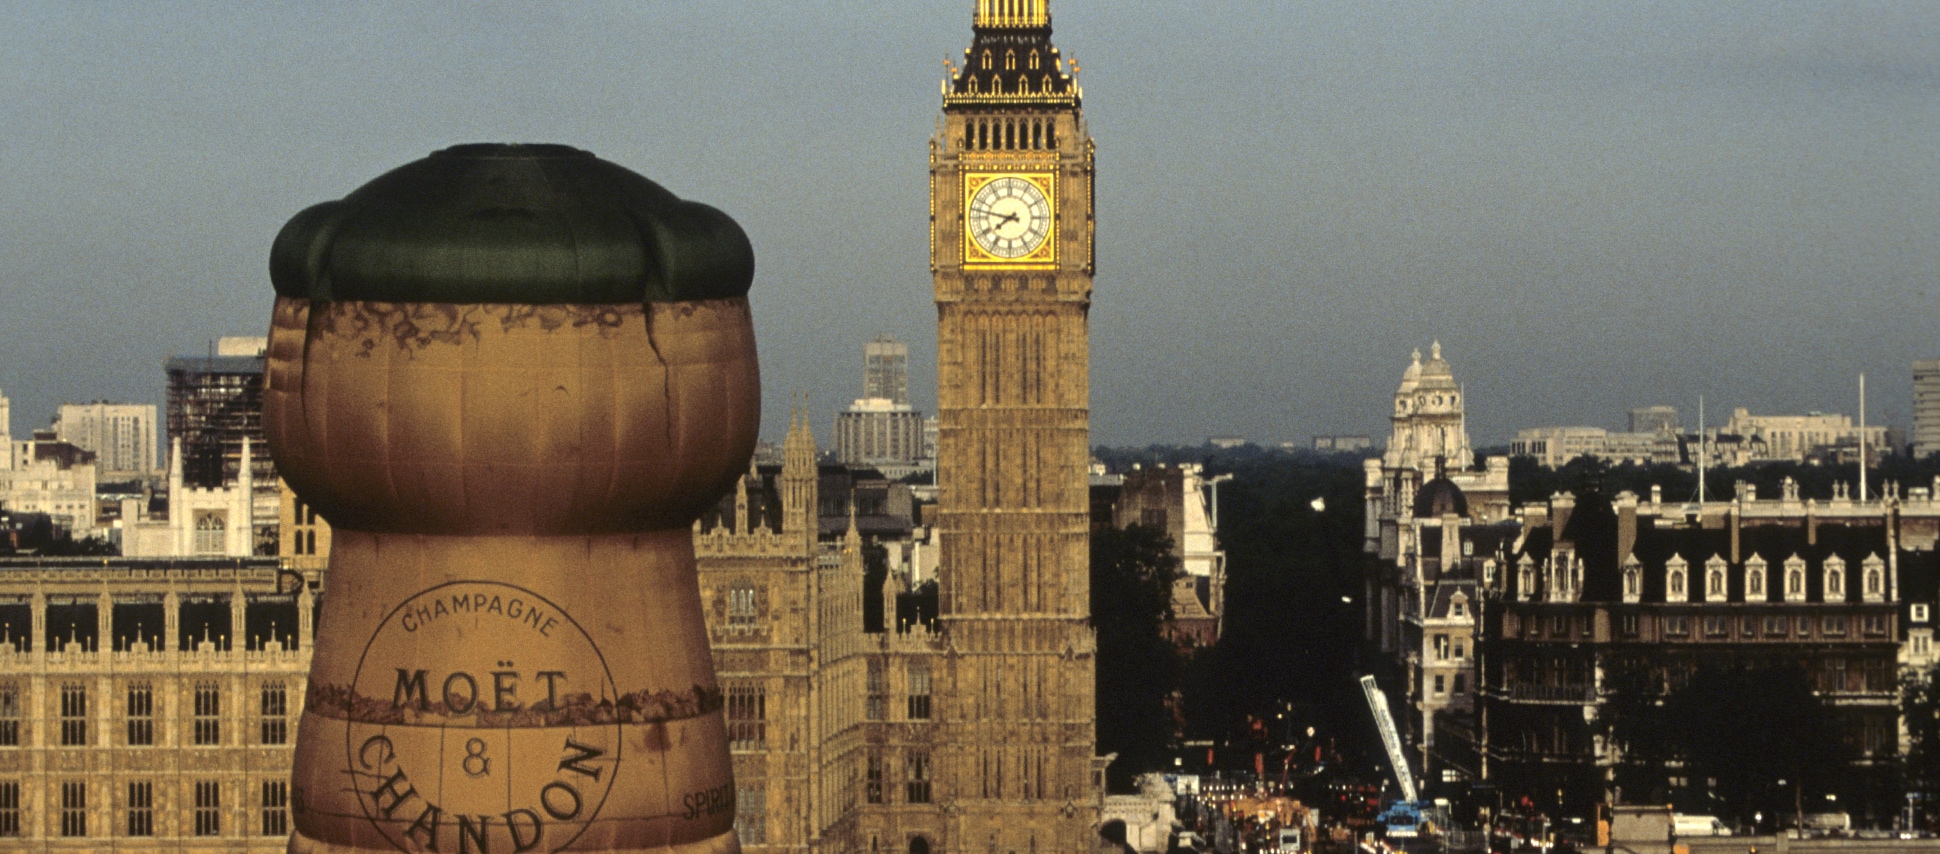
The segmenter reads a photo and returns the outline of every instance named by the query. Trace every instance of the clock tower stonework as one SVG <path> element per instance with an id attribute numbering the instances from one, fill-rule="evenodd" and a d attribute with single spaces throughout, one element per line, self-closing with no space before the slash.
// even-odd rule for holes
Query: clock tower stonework
<path id="1" fill-rule="evenodd" d="M 1101 772 L 1095 756 L 1095 635 L 1088 623 L 1088 311 L 1094 274 L 1093 203 L 1094 147 L 1083 118 L 1075 68 L 1052 43 L 1048 0 L 977 0 L 972 45 L 944 83 L 943 122 L 931 145 L 931 259 L 938 316 L 940 623 L 945 701 L 938 710 L 937 792 L 952 849 L 965 852 L 1089 852 L 1096 844 Z"/>

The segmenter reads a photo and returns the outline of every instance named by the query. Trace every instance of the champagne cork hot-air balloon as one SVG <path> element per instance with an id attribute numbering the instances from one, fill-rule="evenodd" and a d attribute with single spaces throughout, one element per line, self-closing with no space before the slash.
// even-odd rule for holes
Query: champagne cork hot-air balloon
<path id="1" fill-rule="evenodd" d="M 263 415 L 278 468 L 298 495 L 334 525 L 334 540 L 293 774 L 294 852 L 736 851 L 731 770 L 696 582 L 690 523 L 745 471 L 758 427 L 758 371 L 747 300 L 754 262 L 745 234 L 728 216 L 583 151 L 552 145 L 464 145 L 440 151 L 294 216 L 275 240 L 270 264 L 275 291 Z"/>

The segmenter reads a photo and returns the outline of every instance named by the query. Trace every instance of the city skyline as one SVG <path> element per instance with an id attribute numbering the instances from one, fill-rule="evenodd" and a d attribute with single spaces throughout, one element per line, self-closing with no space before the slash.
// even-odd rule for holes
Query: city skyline
<path id="1" fill-rule="evenodd" d="M 1091 409 L 1096 443 L 1194 442 L 1219 433 L 1272 441 L 1386 432 L 1384 400 L 1412 350 L 1438 338 L 1467 392 L 1477 445 L 1506 443 L 1518 427 L 1577 423 L 1616 427 L 1629 407 L 1657 404 L 1760 412 L 1857 411 L 1856 374 L 1869 374 L 1869 423 L 1911 424 L 1911 362 L 1940 353 L 1921 333 L 1940 284 L 1940 173 L 1940 66 L 1926 49 L 1940 33 L 1940 8 L 1914 3 L 1640 5 L 1499 3 L 1411 7 L 1396 15 L 1341 2 L 1282 9 L 1230 2 L 1128 8 L 1066 1 L 1057 5 L 1059 42 L 1078 63 L 1101 166 Z M 853 350 L 879 331 L 909 342 L 912 406 L 935 410 L 935 341 L 924 251 L 924 157 L 946 59 L 960 62 L 967 0 L 838 6 L 700 7 L 661 3 L 460 7 L 12 6 L 0 87 L 23 120 L 0 130 L 11 252 L 0 257 L 0 391 L 14 400 L 16 434 L 42 426 L 62 401 L 160 401 L 163 361 L 224 335 L 260 335 L 271 296 L 265 269 L 270 237 L 292 213 L 385 167 L 449 145 L 480 140 L 558 141 L 593 151 L 691 197 L 709 199 L 747 226 L 759 259 L 752 304 L 764 349 L 765 437 L 778 440 L 791 394 L 805 391 L 818 426 L 854 398 Z"/>

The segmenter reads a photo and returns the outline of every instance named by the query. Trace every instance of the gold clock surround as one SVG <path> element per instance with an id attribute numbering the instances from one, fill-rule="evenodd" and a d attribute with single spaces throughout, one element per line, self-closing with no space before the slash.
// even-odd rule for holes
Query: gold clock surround
<path id="1" fill-rule="evenodd" d="M 965 267 L 985 268 L 1033 268 L 1042 269 L 1054 267 L 1057 261 L 1057 245 L 1059 241 L 1058 198 L 1055 172 L 968 172 L 964 174 L 962 248 Z M 987 185 L 1004 179 L 1018 179 L 1032 184 L 1044 197 L 1049 209 L 1046 235 L 1035 249 L 1017 257 L 1003 257 L 986 250 L 974 237 L 972 206 L 979 191 Z"/>

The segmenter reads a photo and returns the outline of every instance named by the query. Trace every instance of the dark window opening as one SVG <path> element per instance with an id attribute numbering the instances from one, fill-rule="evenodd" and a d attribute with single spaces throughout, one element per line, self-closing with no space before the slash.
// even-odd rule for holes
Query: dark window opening
<path id="1" fill-rule="evenodd" d="M 113 604 L 111 620 L 113 651 L 131 651 L 137 643 L 146 643 L 150 651 L 159 651 L 164 647 L 165 615 L 164 604 L 160 601 L 118 601 Z"/>
<path id="2" fill-rule="evenodd" d="M 15 652 L 22 653 L 32 651 L 32 619 L 31 606 L 23 602 L 0 603 L 0 642 L 12 646 Z"/>
<path id="3" fill-rule="evenodd" d="M 298 605 L 293 595 L 250 597 L 245 604 L 245 624 L 244 629 L 247 651 L 263 651 L 271 640 L 279 642 L 284 650 L 294 650 L 297 644 Z"/>
<path id="4" fill-rule="evenodd" d="M 178 642 L 183 651 L 195 651 L 200 643 L 206 640 L 213 644 L 216 651 L 229 651 L 232 630 L 228 597 L 219 595 L 189 598 L 185 597 L 180 608 Z"/>
<path id="5" fill-rule="evenodd" d="M 79 651 L 89 652 L 98 651 L 98 633 L 97 606 L 92 603 L 79 603 L 57 604 L 50 603 L 46 609 L 46 649 L 53 652 L 63 651 L 68 643 L 75 643 Z"/>

